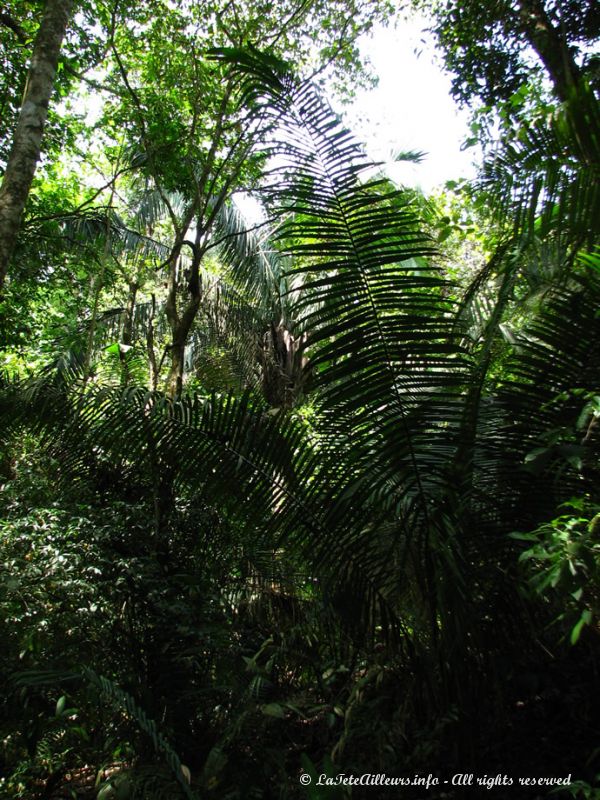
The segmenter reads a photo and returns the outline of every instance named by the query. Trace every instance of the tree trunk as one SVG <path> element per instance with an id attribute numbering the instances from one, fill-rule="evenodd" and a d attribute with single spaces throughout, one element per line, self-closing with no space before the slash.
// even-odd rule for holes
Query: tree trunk
<path id="1" fill-rule="evenodd" d="M 42 135 L 47 116 L 49 102 L 52 94 L 60 50 L 73 5 L 73 0 L 48 0 L 36 38 L 25 92 L 6 169 L 0 190 L 0 295 L 16 243 L 24 210 L 41 151 Z"/>
<path id="2" fill-rule="evenodd" d="M 171 329 L 172 339 L 170 347 L 171 362 L 166 384 L 166 392 L 171 399 L 179 398 L 182 392 L 185 362 L 185 349 L 189 335 L 198 312 L 201 301 L 201 288 L 199 271 L 202 254 L 199 249 L 200 229 L 198 227 L 193 259 L 190 269 L 188 287 L 183 287 L 183 281 L 179 281 L 179 287 L 189 295 L 183 313 L 179 314 L 177 307 L 178 279 L 178 264 L 181 248 L 175 250 L 171 261 L 168 282 L 168 292 L 165 307 L 166 315 Z"/>
<path id="3" fill-rule="evenodd" d="M 152 293 L 151 300 L 151 310 L 147 325 L 146 338 L 146 344 L 149 363 L 149 383 L 151 392 L 157 391 L 160 369 L 162 362 L 162 358 L 159 365 L 157 361 L 154 344 L 155 344 L 154 329 L 154 321 L 156 313 L 156 297 Z"/>
<path id="4" fill-rule="evenodd" d="M 139 288 L 136 279 L 128 282 L 128 297 L 126 307 L 124 312 L 122 325 L 121 340 L 119 348 L 119 356 L 122 367 L 121 384 L 126 387 L 130 381 L 129 358 L 129 348 L 132 344 L 133 332 L 133 320 L 138 288 Z"/>
<path id="5" fill-rule="evenodd" d="M 598 144 L 600 132 L 596 124 L 597 112 L 592 108 L 596 106 L 596 101 L 593 95 L 587 88 L 580 69 L 575 60 L 564 35 L 553 23 L 546 10 L 543 0 L 519 0 L 518 7 L 521 31 L 542 62 L 553 84 L 556 97 L 564 104 L 572 132 L 578 144 L 582 160 L 591 166 L 597 166 L 600 159 Z"/>
<path id="6" fill-rule="evenodd" d="M 139 285 L 136 279 L 128 282 L 128 296 L 123 318 L 121 341 L 124 345 L 132 345 L 133 329 L 133 320 Z"/>
<path id="7" fill-rule="evenodd" d="M 171 364 L 167 381 L 167 394 L 173 399 L 182 395 L 185 360 L 185 349 L 191 329 L 200 305 L 200 297 L 197 293 L 190 298 L 184 312 L 172 326 Z"/>
<path id="8" fill-rule="evenodd" d="M 556 95 L 561 102 L 567 102 L 581 83 L 581 74 L 564 37 L 561 33 L 553 24 L 546 11 L 543 0 L 519 0 L 519 13 L 522 31 L 544 65 L 553 83 Z"/>

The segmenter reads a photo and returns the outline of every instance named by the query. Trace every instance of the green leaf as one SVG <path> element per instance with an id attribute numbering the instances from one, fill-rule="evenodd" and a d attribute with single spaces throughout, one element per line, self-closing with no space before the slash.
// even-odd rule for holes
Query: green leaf
<path id="1" fill-rule="evenodd" d="M 539 538 L 537 534 L 531 533 L 512 532 L 508 534 L 509 538 L 521 541 L 529 541 L 538 542 Z"/>
<path id="2" fill-rule="evenodd" d="M 276 703 L 271 703 L 262 706 L 261 709 L 264 715 L 281 719 L 285 719 L 285 713 L 284 708 L 280 705 Z"/>
<path id="3" fill-rule="evenodd" d="M 63 713 L 65 709 L 66 705 L 66 696 L 62 695 L 59 699 L 56 704 L 56 708 L 55 715 L 60 717 Z"/>
<path id="4" fill-rule="evenodd" d="M 590 624 L 592 620 L 592 614 L 589 609 L 585 609 L 582 614 L 579 620 L 573 628 L 571 632 L 570 639 L 571 644 L 574 645 L 576 644 L 580 637 L 583 627 Z"/>
<path id="5" fill-rule="evenodd" d="M 115 792 L 114 788 L 111 783 L 105 783 L 99 790 L 97 796 L 97 800 L 109 800 L 115 797 Z"/>

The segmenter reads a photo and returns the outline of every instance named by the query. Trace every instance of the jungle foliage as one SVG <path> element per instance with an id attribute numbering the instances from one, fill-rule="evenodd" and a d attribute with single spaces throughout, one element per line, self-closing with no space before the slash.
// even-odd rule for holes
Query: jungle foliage
<path id="1" fill-rule="evenodd" d="M 475 182 L 436 200 L 391 183 L 329 107 L 317 80 L 329 69 L 342 92 L 360 72 L 355 36 L 391 11 L 386 4 L 288 3 L 78 4 L 61 50 L 42 161 L 37 166 L 0 301 L 0 529 L 0 682 L 0 795 L 9 798 L 265 798 L 420 797 L 416 788 L 315 786 L 317 775 L 510 774 L 573 778 L 561 796 L 598 797 L 598 659 L 600 600 L 600 242 L 598 184 L 600 108 L 587 57 L 565 96 L 514 67 L 504 89 L 514 104 L 487 92 L 503 121 Z M 4 108 L 0 164 L 8 162 L 30 45 L 43 9 L 14 1 L 0 17 L 0 35 L 11 76 L 0 87 Z M 447 39 L 464 35 L 452 3 L 438 10 Z M 546 20 L 565 38 L 572 29 L 570 4 L 561 29 L 558 4 L 546 3 Z M 261 215 L 248 223 L 235 202 L 242 192 L 261 201 Z M 511 2 L 517 32 L 544 3 Z M 470 72 L 472 61 L 452 44 L 453 68 Z M 464 789 L 437 786 L 427 797 L 462 797 Z M 495 797 L 524 797 L 512 788 L 494 787 Z"/>

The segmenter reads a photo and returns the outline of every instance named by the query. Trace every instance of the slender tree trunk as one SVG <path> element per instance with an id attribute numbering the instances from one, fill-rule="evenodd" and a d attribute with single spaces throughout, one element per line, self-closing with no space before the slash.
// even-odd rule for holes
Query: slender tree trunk
<path id="1" fill-rule="evenodd" d="M 202 254 L 199 249 L 200 230 L 197 230 L 194 255 L 190 270 L 189 283 L 184 289 L 189 295 L 183 313 L 179 314 L 177 307 L 177 259 L 179 258 L 180 248 L 171 264 L 168 285 L 168 293 L 165 308 L 172 335 L 170 350 L 171 362 L 166 384 L 166 392 L 172 399 L 181 396 L 183 386 L 185 350 L 189 335 L 198 312 L 201 301 L 201 289 L 199 271 Z"/>
<path id="2" fill-rule="evenodd" d="M 162 361 L 158 365 L 155 351 L 154 322 L 156 311 L 156 299 L 154 294 L 151 295 L 151 310 L 147 326 L 146 341 L 149 364 L 149 383 L 151 391 L 156 391 L 158 387 L 159 374 Z"/>
<path id="3" fill-rule="evenodd" d="M 49 102 L 52 94 L 60 50 L 73 6 L 73 0 L 47 0 L 45 11 L 36 38 L 25 92 L 6 169 L 0 190 L 0 296 L 16 242 L 25 206 L 40 155 L 43 131 L 47 116 Z"/>
<path id="4" fill-rule="evenodd" d="M 132 345 L 133 327 L 133 320 L 135 307 L 139 285 L 137 280 L 131 280 L 128 285 L 128 297 L 124 314 L 122 329 L 121 340 L 124 345 Z"/>
<path id="5" fill-rule="evenodd" d="M 139 287 L 136 280 L 130 280 L 128 286 L 128 297 L 126 306 L 123 317 L 121 337 L 121 343 L 125 348 L 119 347 L 119 356 L 122 367 L 121 384 L 126 387 L 130 382 L 129 355 L 126 346 L 131 346 L 133 335 L 133 321 L 137 292 Z"/>
<path id="6" fill-rule="evenodd" d="M 104 288 L 107 262 L 111 255 L 112 243 L 110 213 L 113 205 L 115 193 L 115 186 L 113 182 L 106 213 L 105 238 L 104 245 L 100 263 L 100 270 L 98 274 L 92 275 L 91 286 L 93 299 L 89 330 L 86 350 L 84 358 L 84 367 L 83 376 L 86 383 L 91 376 L 92 369 L 91 368 L 94 349 L 100 302 L 101 295 Z"/>
<path id="7" fill-rule="evenodd" d="M 103 259 L 101 271 L 98 275 L 93 275 L 90 282 L 90 289 L 92 300 L 92 305 L 91 314 L 84 356 L 83 371 L 83 378 L 86 385 L 92 374 L 92 360 L 94 352 L 100 299 L 102 291 L 104 287 L 104 275 L 105 271 L 104 267 L 105 259 Z"/>
<path id="8" fill-rule="evenodd" d="M 185 349 L 191 329 L 200 305 L 200 296 L 196 295 L 191 297 L 182 315 L 176 325 L 172 327 L 171 363 L 167 383 L 167 394 L 172 398 L 179 397 L 182 393 L 185 362 Z"/>

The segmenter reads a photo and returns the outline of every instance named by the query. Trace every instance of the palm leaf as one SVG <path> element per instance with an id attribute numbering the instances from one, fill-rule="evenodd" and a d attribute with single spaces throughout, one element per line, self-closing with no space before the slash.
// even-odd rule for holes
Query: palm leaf
<path id="1" fill-rule="evenodd" d="M 501 386 L 500 398 L 507 417 L 507 425 L 502 434 L 505 444 L 516 459 L 519 472 L 515 479 L 528 484 L 527 490 L 514 495 L 524 497 L 525 508 L 540 518 L 540 508 L 551 514 L 559 503 L 581 493 L 595 491 L 598 443 L 592 423 L 593 415 L 585 412 L 596 393 L 600 378 L 600 329 L 597 312 L 600 302 L 600 284 L 596 274 L 590 272 L 572 278 L 567 286 L 557 287 L 550 293 L 538 316 L 515 338 L 514 353 L 507 366 L 509 376 Z"/>
<path id="2" fill-rule="evenodd" d="M 296 293 L 295 310 L 305 331 L 310 332 L 310 356 L 317 373 L 323 411 L 331 409 L 336 418 L 342 417 L 350 435 L 367 421 L 370 427 L 396 439 L 389 442 L 391 450 L 411 451 L 411 437 L 402 421 L 429 401 L 452 398 L 460 379 L 460 348 L 450 329 L 451 304 L 443 295 L 448 287 L 440 271 L 424 259 L 434 250 L 405 194 L 379 178 L 362 182 L 358 178 L 372 167 L 359 146 L 311 86 L 298 85 L 269 59 L 264 61 L 256 54 L 222 50 L 221 57 L 238 60 L 242 72 L 250 78 L 244 84 L 245 94 L 263 100 L 281 121 L 282 134 L 271 146 L 280 163 L 274 170 L 277 182 L 270 187 L 271 202 L 294 217 L 283 224 L 279 236 L 296 265 L 289 274 L 304 276 L 302 290 Z"/>
<path id="3" fill-rule="evenodd" d="M 274 167 L 268 190 L 268 205 L 275 215 L 287 216 L 277 235 L 284 250 L 293 260 L 287 277 L 303 279 L 290 298 L 299 329 L 307 335 L 306 352 L 316 373 L 313 403 L 318 407 L 321 469 L 333 491 L 325 498 L 315 480 L 306 491 L 313 507 L 324 506 L 326 538 L 311 543 L 311 560 L 321 569 L 337 561 L 341 595 L 356 599 L 361 593 L 370 624 L 383 610 L 370 604 L 369 584 L 393 607 L 414 584 L 408 574 L 418 574 L 422 602 L 429 606 L 427 625 L 432 624 L 440 576 L 432 570 L 432 557 L 452 571 L 461 561 L 455 522 L 433 510 L 446 494 L 448 473 L 455 457 L 466 365 L 452 317 L 455 309 L 448 297 L 450 288 L 440 271 L 426 259 L 434 250 L 407 195 L 380 178 L 367 178 L 374 170 L 359 146 L 311 86 L 298 85 L 283 66 L 254 52 L 227 50 L 215 54 L 238 65 L 241 92 L 246 101 L 260 104 L 281 123 L 269 141 Z M 340 572 L 337 552 L 342 544 L 346 568 Z"/>
<path id="4" fill-rule="evenodd" d="M 478 188 L 485 194 L 497 220 L 505 227 L 507 219 L 512 221 L 516 237 L 530 240 L 534 236 L 552 236 L 575 252 L 583 246 L 592 247 L 597 240 L 600 205 L 599 171 L 600 165 L 600 106 L 592 90 L 588 89 L 581 94 L 576 103 L 557 110 L 550 118 L 546 116 L 521 125 L 485 162 Z M 577 131 L 586 128 L 589 132 L 588 141 L 581 142 Z M 574 126 L 572 120 L 574 108 L 585 124 Z"/>

